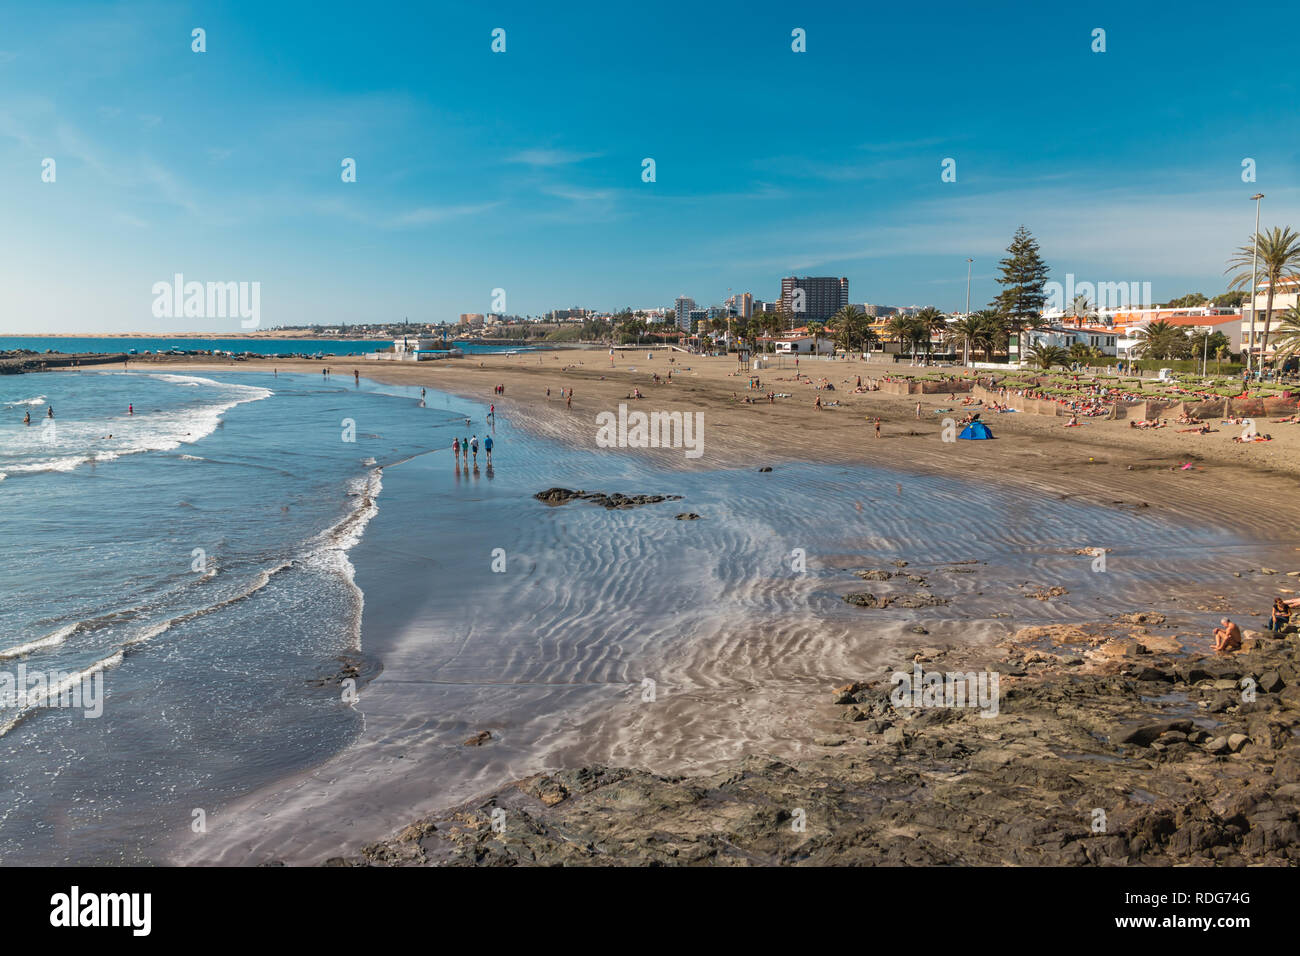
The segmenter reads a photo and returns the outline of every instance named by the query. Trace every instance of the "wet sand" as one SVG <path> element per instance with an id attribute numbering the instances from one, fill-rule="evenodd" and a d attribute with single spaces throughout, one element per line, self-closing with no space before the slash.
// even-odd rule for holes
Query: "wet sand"
<path id="1" fill-rule="evenodd" d="M 1086 418 L 1080 428 L 1063 428 L 1065 419 L 1019 413 L 982 415 L 996 435 L 994 442 L 942 441 L 942 418 L 961 418 L 969 410 L 941 395 L 897 397 L 878 392 L 854 394 L 857 376 L 907 375 L 909 368 L 854 360 L 802 360 L 799 371 L 834 384 L 835 392 L 821 392 L 795 380 L 795 367 L 759 371 L 764 391 L 789 392 L 793 398 L 743 405 L 749 374 L 731 358 L 714 358 L 657 352 L 651 361 L 644 352 L 617 354 L 613 366 L 604 350 L 562 350 L 415 363 L 257 360 L 228 363 L 166 362 L 167 366 L 249 371 L 278 369 L 316 372 L 328 364 L 335 379 L 351 378 L 353 368 L 372 381 L 434 388 L 493 404 L 520 426 L 575 447 L 595 448 L 596 414 L 616 410 L 621 401 L 641 411 L 699 411 L 705 414 L 704 456 L 687 460 L 677 449 L 640 451 L 669 468 L 703 469 L 772 465 L 784 461 L 875 464 L 898 469 L 1014 483 L 1045 495 L 1106 505 L 1139 504 L 1276 540 L 1300 517 L 1300 424 L 1260 423 L 1260 431 L 1273 434 L 1273 442 L 1240 446 L 1230 440 L 1241 429 L 1210 423 L 1220 431 L 1209 435 L 1181 434 L 1175 429 L 1133 430 L 1125 422 Z M 843 405 L 818 411 L 813 405 L 817 396 Z M 665 375 L 674 368 L 673 384 L 653 384 L 653 374 Z M 559 395 L 561 387 L 575 390 L 571 409 Z M 881 418 L 881 439 L 876 440 L 870 419 Z M 946 406 L 954 409 L 953 416 L 933 412 Z M 504 396 L 492 393 L 498 383 L 506 385 Z M 643 400 L 626 398 L 639 387 Z"/>
<path id="2" fill-rule="evenodd" d="M 1233 579 L 1231 567 L 1256 568 L 1266 561 L 1286 571 L 1293 549 L 1284 535 L 1295 479 L 1289 434 L 1271 446 L 1210 448 L 1192 471 L 1169 471 L 1190 459 L 1179 452 L 1198 436 L 1131 431 L 1121 424 L 1098 422 L 1081 429 L 1060 429 L 1061 421 L 1019 414 L 996 416 L 996 442 L 941 442 L 938 415 L 916 420 L 916 398 L 854 393 L 838 385 L 881 369 L 854 362 L 814 363 L 838 388 L 824 394 L 792 381 L 793 369 L 760 372 L 764 386 L 796 395 L 773 406 L 736 404 L 748 377 L 725 359 L 620 357 L 613 372 L 604 353 L 550 352 L 404 366 L 370 363 L 355 366 L 372 381 L 437 388 L 495 405 L 512 424 L 580 451 L 595 451 L 595 415 L 625 402 L 641 410 L 705 412 L 705 455 L 692 461 L 679 450 L 632 452 L 667 468 L 696 472 L 770 465 L 869 463 L 899 470 L 896 495 L 931 495 L 930 485 L 907 477 L 931 475 L 989 481 L 990 500 L 1014 492 L 1000 510 L 1025 524 L 1015 531 L 1026 552 L 1021 571 L 1034 567 L 1035 522 L 1052 501 L 1101 505 L 1127 517 L 1158 517 L 1232 530 L 1252 547 L 1212 555 L 1194 541 L 1163 541 L 1155 558 L 1167 604 L 1189 609 L 1194 644 L 1226 600 L 1234 614 L 1263 611 L 1270 588 L 1296 583 L 1286 577 Z M 572 717 L 562 727 L 534 718 L 500 730 L 501 703 L 449 695 L 439 717 L 429 716 L 427 699 L 393 684 L 381 694 L 367 692 L 380 746 L 350 749 L 323 767 L 230 807 L 239 832 L 179 855 L 183 862 L 312 862 L 388 835 L 421 812 L 545 769 L 611 763 L 665 772 L 710 772 L 756 745 L 785 759 L 801 759 L 814 750 L 813 735 L 835 728 L 808 715 L 829 682 L 890 662 L 915 638 L 902 619 L 748 619 L 739 616 L 693 634 L 678 658 L 652 664 L 664 681 L 692 689 L 651 711 L 637 707 L 636 673 L 613 674 L 621 699 L 514 686 L 512 707 L 522 714 L 558 708 Z M 939 643 L 974 646 L 1004 639 L 1011 625 L 973 600 L 974 620 L 940 610 L 918 612 Z M 417 647 L 426 633 L 396 610 L 368 620 L 368 633 L 386 632 L 386 679 L 413 673 L 394 648 L 409 640 Z M 428 775 L 452 749 L 455 762 L 478 764 L 453 792 Z M 210 369 L 320 371 L 321 362 L 257 362 L 196 366 Z M 806 505 L 852 514 L 867 496 L 841 489 Z M 1103 524 L 1087 523 L 1080 546 L 1108 547 Z M 1276 472 L 1240 464 L 1260 449 L 1281 460 Z M 487 747 L 460 746 L 482 726 L 496 733 Z M 1196 558 L 1197 573 L 1180 585 L 1176 572 L 1180 558 Z M 1070 620 L 1070 611 L 1040 602 L 1042 619 Z M 1120 521 L 1114 543 L 1131 547 L 1134 528 Z M 861 548 L 845 547 L 841 567 L 861 566 Z M 330 364 L 336 384 L 351 379 L 352 364 Z M 674 367 L 674 384 L 654 386 L 649 371 L 666 372 Z M 818 393 L 846 407 L 817 411 L 811 404 Z M 1115 611 L 1132 611 L 1132 590 L 1114 597 Z M 576 389 L 571 411 L 559 399 L 560 386 Z M 875 440 L 867 416 L 882 418 L 882 439 Z M 927 395 L 922 412 L 953 403 Z M 995 586 L 1007 590 L 1013 569 L 1005 569 Z M 647 397 L 639 402 L 624 398 L 635 386 Z M 892 532 L 924 538 L 925 527 Z M 1277 509 L 1257 505 L 1276 496 L 1283 502 Z M 602 489 L 655 492 L 669 488 Z"/>

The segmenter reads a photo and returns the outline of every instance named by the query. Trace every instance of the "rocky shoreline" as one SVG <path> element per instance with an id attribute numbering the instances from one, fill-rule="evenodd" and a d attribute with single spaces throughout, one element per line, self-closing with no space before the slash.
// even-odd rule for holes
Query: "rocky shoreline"
<path id="1" fill-rule="evenodd" d="M 833 688 L 818 721 L 836 717 L 840 730 L 813 738 L 825 753 L 793 765 L 755 754 L 707 777 L 664 776 L 636 769 L 592 766 L 537 775 L 410 824 L 394 837 L 326 865 L 1166 865 L 1293 865 L 1300 861 L 1300 672 L 1294 632 L 1280 638 L 1247 630 L 1241 652 L 1211 657 L 1185 651 L 1163 616 L 1148 611 L 1088 625 L 1022 627 L 995 646 L 920 647 L 909 660 Z M 976 676 L 990 676 L 997 700 L 973 707 Z M 943 692 L 970 678 L 968 705 Z M 918 691 L 933 685 L 933 699 Z"/>

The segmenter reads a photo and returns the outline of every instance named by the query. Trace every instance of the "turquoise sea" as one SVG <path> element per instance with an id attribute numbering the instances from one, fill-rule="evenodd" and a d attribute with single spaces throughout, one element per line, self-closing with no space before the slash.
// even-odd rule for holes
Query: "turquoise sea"
<path id="1" fill-rule="evenodd" d="M 136 351 L 139 355 L 147 351 L 154 353 L 173 350 L 190 351 L 227 351 L 237 353 L 249 352 L 259 355 L 320 355 L 337 356 L 360 355 L 393 346 L 392 340 L 318 339 L 214 338 L 193 338 L 182 336 L 160 337 L 56 337 L 0 336 L 0 352 L 25 349 L 40 352 L 51 350 L 67 353 L 111 353 Z M 450 344 L 467 353 L 495 352 L 522 349 L 474 342 L 456 342 L 449 340 Z"/>

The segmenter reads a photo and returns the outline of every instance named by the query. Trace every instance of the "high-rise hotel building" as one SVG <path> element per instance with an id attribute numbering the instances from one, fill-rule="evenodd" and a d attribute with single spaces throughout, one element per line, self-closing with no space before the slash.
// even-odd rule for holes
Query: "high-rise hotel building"
<path id="1" fill-rule="evenodd" d="M 849 282 L 848 278 L 823 277 L 784 277 L 781 286 L 781 305 L 783 310 L 793 314 L 798 323 L 805 324 L 810 321 L 824 322 L 849 303 Z M 802 308 L 795 292 L 802 289 Z"/>

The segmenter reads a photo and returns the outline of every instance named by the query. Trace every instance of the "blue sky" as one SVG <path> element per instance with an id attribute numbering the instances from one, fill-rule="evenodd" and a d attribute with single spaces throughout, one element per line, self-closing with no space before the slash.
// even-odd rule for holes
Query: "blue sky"
<path id="1" fill-rule="evenodd" d="M 1151 281 L 1155 298 L 1223 290 L 1225 259 L 1253 228 L 1252 192 L 1265 192 L 1262 225 L 1300 225 L 1300 149 L 1292 11 L 1283 6 L 990 3 L 892 5 L 776 3 L 611 4 L 50 3 L 0 9 L 0 211 L 0 333 L 238 330 L 238 320 L 154 318 L 151 287 L 180 271 L 190 281 L 260 281 L 262 325 L 444 319 L 490 309 L 493 288 L 505 288 L 507 312 L 533 314 L 557 307 L 652 307 L 686 293 L 702 304 L 721 303 L 730 289 L 775 299 L 782 274 L 847 275 L 853 302 L 963 307 L 967 256 L 974 257 L 973 304 L 992 298 L 996 262 L 1021 222 L 1038 237 L 1056 280 Z M 357 159 L 357 183 L 340 181 L 342 158 Z M 191 52 L 191 28 L 207 30 L 207 53 Z M 40 182 L 43 158 L 57 160 L 57 182 Z M 1258 182 L 1241 182 L 1242 158 L 1256 160 Z M 506 53 L 491 53 L 491 30 L 506 29 Z M 655 158 L 657 182 L 641 182 L 642 158 Z M 941 183 L 941 162 L 956 159 L 957 182 Z M 807 53 L 791 52 L 793 28 L 806 30 Z M 1091 52 L 1093 28 L 1106 29 L 1106 53 Z"/>

